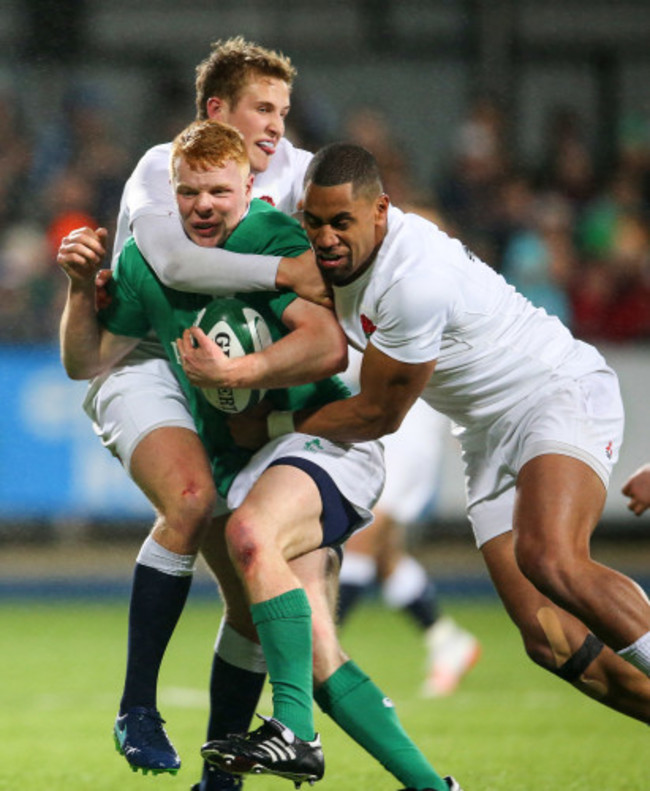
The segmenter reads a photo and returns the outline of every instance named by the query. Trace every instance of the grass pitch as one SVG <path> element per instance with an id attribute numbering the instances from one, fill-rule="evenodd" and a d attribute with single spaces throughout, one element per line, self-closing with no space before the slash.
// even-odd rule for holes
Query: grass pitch
<path id="1" fill-rule="evenodd" d="M 453 773 L 467 791 L 588 791 L 649 791 L 648 728 L 587 700 L 566 685 L 533 666 L 524 656 L 519 638 L 496 600 L 463 601 L 448 599 L 446 610 L 481 638 L 484 656 L 453 697 L 435 702 L 418 698 L 425 652 L 418 631 L 401 616 L 370 603 L 356 610 L 341 634 L 343 646 L 395 702 L 404 726 L 442 774 Z M 133 774 L 113 748 L 111 730 L 120 694 L 125 660 L 127 602 L 64 603 L 43 601 L 9 602 L 0 605 L 0 679 L 0 790 L 6 791 L 188 791 L 200 774 L 199 747 L 203 741 L 207 714 L 207 685 L 212 647 L 219 618 L 219 605 L 200 599 L 191 599 L 167 655 L 160 680 L 160 708 L 184 764 L 176 777 Z M 400 784 L 317 710 L 317 721 L 326 753 L 326 776 L 315 788 L 334 791 L 396 791 Z M 246 783 L 250 791 L 292 791 L 292 784 L 277 778 L 252 777 Z M 271 711 L 268 691 L 261 707 L 263 712 Z"/>

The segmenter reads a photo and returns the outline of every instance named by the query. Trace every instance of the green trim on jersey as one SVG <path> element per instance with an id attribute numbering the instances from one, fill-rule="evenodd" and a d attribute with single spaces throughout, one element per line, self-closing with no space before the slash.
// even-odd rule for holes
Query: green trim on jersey
<path id="1" fill-rule="evenodd" d="M 212 463 L 214 479 L 220 494 L 225 495 L 237 473 L 245 466 L 253 454 L 249 451 L 235 446 L 227 426 L 227 417 L 209 404 L 199 389 L 190 385 L 178 360 L 175 343 L 185 329 L 193 324 L 199 310 L 212 300 L 211 296 L 177 291 L 164 286 L 154 273 L 131 237 L 124 245 L 109 285 L 111 304 L 100 313 L 100 321 L 113 334 L 141 338 L 153 331 L 161 342 L 186 395 L 198 430 Z M 293 257 L 308 249 L 309 243 L 299 223 L 261 200 L 254 199 L 247 214 L 222 247 L 233 252 Z M 316 383 L 268 391 L 266 397 L 276 410 L 293 410 L 320 405 L 349 396 L 349 391 L 339 378 L 333 377 Z M 289 332 L 282 322 L 283 311 L 297 296 L 292 292 L 257 292 L 235 295 L 257 310 L 266 319 L 274 342 Z"/>

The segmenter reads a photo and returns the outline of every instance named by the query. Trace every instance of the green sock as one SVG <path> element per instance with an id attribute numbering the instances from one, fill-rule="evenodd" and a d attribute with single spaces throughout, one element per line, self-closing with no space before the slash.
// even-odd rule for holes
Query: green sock
<path id="1" fill-rule="evenodd" d="M 312 740 L 315 735 L 313 712 L 312 636 L 311 610 L 305 591 L 300 587 L 268 600 L 251 605 L 252 620 L 256 627 L 267 665 L 269 679 L 272 686 L 273 716 L 289 728 L 302 740 Z"/>
<path id="2" fill-rule="evenodd" d="M 399 721 L 392 703 L 370 679 L 352 661 L 348 661 L 330 676 L 316 692 L 314 696 L 321 709 L 404 785 L 416 789 L 433 789 L 437 791 L 448 791 L 448 785 L 436 772 L 406 733 Z"/>

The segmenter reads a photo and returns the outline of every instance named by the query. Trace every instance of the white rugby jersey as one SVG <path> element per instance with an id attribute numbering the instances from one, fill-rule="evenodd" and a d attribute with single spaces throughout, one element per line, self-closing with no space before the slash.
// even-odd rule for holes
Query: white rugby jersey
<path id="1" fill-rule="evenodd" d="M 363 350 L 369 341 L 389 357 L 409 364 L 437 360 L 437 365 L 421 397 L 460 426 L 467 427 L 490 422 L 555 376 L 566 375 L 576 378 L 589 371 L 607 368 L 604 360 L 595 348 L 575 339 L 559 320 L 534 306 L 495 271 L 429 221 L 391 206 L 388 215 L 388 231 L 373 265 L 351 284 L 334 288 L 336 313 L 351 344 Z"/>
<path id="2" fill-rule="evenodd" d="M 152 147 L 141 158 L 126 183 L 122 196 L 113 251 L 113 260 L 116 260 L 126 240 L 131 234 L 132 224 L 137 217 L 145 214 L 172 215 L 180 222 L 175 196 L 170 183 L 170 166 L 171 142 Z M 255 176 L 252 196 L 269 200 L 278 208 L 288 214 L 294 213 L 302 195 L 304 174 L 313 155 L 292 145 L 288 140 L 282 137 L 266 171 Z"/>

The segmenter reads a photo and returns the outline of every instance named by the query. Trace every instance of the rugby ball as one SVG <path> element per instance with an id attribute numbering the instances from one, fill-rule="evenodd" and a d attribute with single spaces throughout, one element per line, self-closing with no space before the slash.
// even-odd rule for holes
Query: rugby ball
<path id="1" fill-rule="evenodd" d="M 202 329 L 211 341 L 217 344 L 228 357 L 235 358 L 260 351 L 273 343 L 268 325 L 259 312 L 237 298 L 225 297 L 215 299 L 198 313 L 194 325 Z M 204 396 L 211 405 L 222 412 L 232 414 L 241 412 L 259 403 L 267 391 L 260 389 L 236 389 L 224 388 L 201 388 Z"/>

